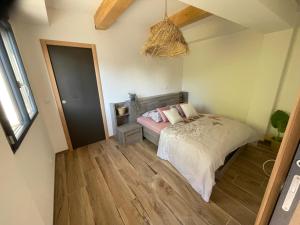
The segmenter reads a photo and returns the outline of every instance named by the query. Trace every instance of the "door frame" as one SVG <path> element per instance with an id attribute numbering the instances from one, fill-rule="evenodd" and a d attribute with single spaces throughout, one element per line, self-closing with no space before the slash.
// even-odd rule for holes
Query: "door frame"
<path id="1" fill-rule="evenodd" d="M 47 45 L 58 46 L 72 47 L 85 48 L 91 49 L 92 51 L 93 60 L 96 78 L 99 97 L 102 116 L 106 140 L 110 139 L 109 138 L 105 109 L 102 87 L 101 79 L 100 75 L 99 66 L 96 49 L 96 45 L 92 44 L 72 42 L 53 40 L 40 39 L 42 50 L 47 68 L 50 81 L 55 100 L 58 110 L 63 129 L 68 147 L 68 150 L 73 150 L 73 147 L 68 128 L 66 120 L 61 101 L 56 81 L 48 50 Z"/>
<path id="2" fill-rule="evenodd" d="M 281 191 L 281 188 L 284 183 L 287 176 L 293 160 L 296 150 L 297 152 L 300 136 L 300 92 L 298 98 L 290 117 L 287 128 L 284 135 L 280 148 L 277 155 L 276 159 L 265 193 L 258 213 L 256 219 L 255 225 L 267 225 L 272 215 L 274 209 L 276 205 L 278 197 Z"/>

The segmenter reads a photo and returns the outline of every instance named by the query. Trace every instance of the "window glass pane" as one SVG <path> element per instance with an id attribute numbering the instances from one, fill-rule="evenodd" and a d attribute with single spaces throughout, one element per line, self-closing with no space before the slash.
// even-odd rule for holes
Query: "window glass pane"
<path id="1" fill-rule="evenodd" d="M 18 63 L 17 56 L 12 44 L 11 36 L 10 36 L 8 31 L 3 29 L 4 28 L 0 28 L 0 32 L 10 61 L 12 67 L 15 75 L 16 80 L 17 80 L 20 91 L 26 107 L 26 109 L 28 113 L 30 118 L 32 118 L 36 112 L 35 104 L 34 101 L 31 96 L 31 92 L 29 86 L 26 81 L 26 80 L 23 76 Z"/>
<path id="2" fill-rule="evenodd" d="M 0 66 L 0 101 L 6 117 L 10 125 L 16 136 L 17 137 L 18 137 L 18 133 L 22 130 L 22 125 L 24 124 L 22 118 L 20 111 L 19 111 L 15 100 L 10 87 L 8 83 L 4 74 L 4 71 L 2 66 Z"/>

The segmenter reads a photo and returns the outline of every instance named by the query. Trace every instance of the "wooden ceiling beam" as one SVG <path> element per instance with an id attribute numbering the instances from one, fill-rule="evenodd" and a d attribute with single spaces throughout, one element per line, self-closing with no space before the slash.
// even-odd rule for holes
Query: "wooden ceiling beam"
<path id="1" fill-rule="evenodd" d="M 135 0 L 103 0 L 101 4 L 97 10 L 96 13 L 94 17 L 95 27 L 97 29 L 105 30 L 109 28 L 124 12 L 134 1 Z"/>
<path id="2" fill-rule="evenodd" d="M 205 11 L 198 8 L 191 6 L 189 6 L 171 16 L 169 18 L 176 26 L 180 28 L 205 18 L 212 15 L 211 13 Z"/>

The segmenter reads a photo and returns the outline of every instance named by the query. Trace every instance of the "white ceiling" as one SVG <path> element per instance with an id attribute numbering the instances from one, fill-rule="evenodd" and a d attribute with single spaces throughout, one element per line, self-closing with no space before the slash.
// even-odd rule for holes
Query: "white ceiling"
<path id="1" fill-rule="evenodd" d="M 69 10 L 81 12 L 87 12 L 87 13 L 91 12 L 95 12 L 98 7 L 102 1 L 103 0 L 46 0 L 46 3 L 47 7 L 62 10 Z"/>
<path id="2" fill-rule="evenodd" d="M 19 0 L 17 7 L 13 14 L 13 19 L 28 23 L 41 24 L 51 23 L 54 18 L 50 18 L 52 13 L 47 14 L 47 10 L 61 10 L 76 13 L 87 13 L 91 18 L 103 0 Z M 201 21 L 197 22 L 191 25 L 187 26 L 183 29 L 188 41 L 198 40 L 220 35 L 226 33 L 225 29 L 230 33 L 244 29 L 240 26 L 215 16 L 213 16 Z M 129 20 L 133 18 L 141 18 L 141 23 L 148 27 L 162 19 L 164 14 L 164 0 L 137 0 L 122 16 L 117 22 Z M 177 0 L 168 0 L 168 14 L 171 15 L 189 5 Z"/>
<path id="3" fill-rule="evenodd" d="M 299 0 L 168 0 L 168 10 L 169 16 L 190 4 L 212 13 L 215 15 L 207 18 L 185 27 L 183 30 L 188 42 L 205 39 L 236 32 L 248 28 L 265 33 L 288 28 L 292 26 L 295 20 L 296 14 L 299 10 L 299 5 L 295 2 Z M 48 18 L 54 15 L 47 12 L 50 10 L 61 10 L 74 13 L 85 13 L 91 18 L 103 0 L 18 0 L 14 11 L 11 18 L 22 22 L 36 24 L 48 24 L 56 18 Z M 163 18 L 164 10 L 164 0 L 136 0 L 134 4 L 121 16 L 118 22 L 126 21 L 134 19 L 139 19 L 142 25 L 148 27 L 152 25 Z"/>
<path id="4" fill-rule="evenodd" d="M 17 3 L 12 15 L 13 18 L 23 21 L 35 24 L 44 24 L 45 22 L 52 21 L 48 17 L 47 9 L 53 9 L 67 11 L 72 12 L 85 13 L 93 15 L 101 4 L 102 0 L 17 0 Z M 155 19 L 159 13 L 161 17 L 163 17 L 164 9 L 164 0 L 138 0 L 124 13 L 130 12 L 132 7 L 138 7 L 135 5 L 139 5 L 146 14 L 150 13 L 150 15 Z M 177 0 L 168 0 L 168 9 L 169 15 L 187 6 L 186 4 Z"/>
<path id="5" fill-rule="evenodd" d="M 14 8 L 10 14 L 10 18 L 14 20 L 17 20 L 22 21 L 27 23 L 38 24 L 48 24 L 48 17 L 47 10 L 45 2 L 45 0 L 17 0 L 15 6 L 14 4 Z"/>
<path id="6" fill-rule="evenodd" d="M 46 0 L 47 7 L 50 7 L 56 9 L 65 10 L 69 10 L 81 12 L 94 13 L 99 6 L 103 0 Z M 177 10 L 187 6 L 186 4 L 177 0 L 168 0 L 168 6 L 169 12 L 174 12 L 174 10 Z M 153 5 L 156 5 L 156 8 L 160 8 L 163 9 L 164 7 L 164 0 L 135 0 L 137 1 L 133 4 L 137 4 L 142 1 L 143 2 L 152 2 Z M 142 9 L 146 12 L 150 10 L 146 8 Z"/>

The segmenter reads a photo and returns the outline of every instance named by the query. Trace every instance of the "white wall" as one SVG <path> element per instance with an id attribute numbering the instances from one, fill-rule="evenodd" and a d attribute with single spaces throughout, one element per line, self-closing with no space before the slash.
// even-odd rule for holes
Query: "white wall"
<path id="1" fill-rule="evenodd" d="M 276 32 L 264 35 L 263 44 L 261 49 L 261 53 L 259 58 L 259 62 L 256 67 L 257 69 L 257 77 L 255 81 L 255 85 L 252 91 L 253 93 L 253 97 L 250 104 L 247 120 L 247 122 L 255 126 L 263 135 L 267 130 L 268 126 L 271 113 L 272 113 L 273 109 L 279 89 L 282 78 L 285 74 L 284 68 L 287 62 L 287 58 L 290 48 L 290 44 L 293 32 L 292 29 Z"/>
<path id="2" fill-rule="evenodd" d="M 226 115 L 248 123 L 255 127 L 262 135 L 272 131 L 268 128 L 270 115 L 275 109 L 280 109 L 291 112 L 300 90 L 300 69 L 299 64 L 300 40 L 299 33 L 295 34 L 294 29 L 289 29 L 264 35 L 252 32 L 248 30 L 233 34 L 203 41 L 193 43 L 191 46 L 191 54 L 184 59 L 183 80 L 183 90 L 191 92 L 191 101 L 203 111 Z"/>
<path id="3" fill-rule="evenodd" d="M 48 138 L 45 132 L 45 128 L 41 120 L 40 116 L 38 116 L 30 129 L 24 139 L 16 154 L 12 152 L 2 129 L 0 127 L 0 177 L 1 181 L 0 190 L 0 224 L 11 225 L 29 224 L 32 225 L 52 225 L 53 217 L 54 180 L 54 153 Z"/>
<path id="4" fill-rule="evenodd" d="M 182 59 L 156 59 L 145 57 L 140 54 L 140 50 L 148 34 L 148 25 L 144 24 L 144 20 L 139 19 L 144 17 L 138 7 L 133 7 L 130 13 L 108 30 L 104 31 L 95 30 L 93 20 L 93 15 L 78 12 L 74 13 L 56 10 L 49 10 L 52 20 L 50 26 L 43 26 L 27 25 L 15 22 L 13 26 L 22 56 L 28 72 L 32 77 L 32 82 L 35 84 L 41 112 L 44 120 L 53 146 L 56 152 L 68 149 L 64 136 L 55 101 L 51 90 L 47 72 L 39 41 L 39 39 L 50 39 L 88 43 L 96 43 L 105 104 L 110 134 L 112 130 L 109 103 L 127 100 L 127 92 L 135 92 L 140 96 L 147 96 L 179 91 L 181 90 L 182 72 Z M 145 1 L 138 4 L 145 4 L 151 3 Z"/>
<path id="5" fill-rule="evenodd" d="M 274 109 L 280 109 L 290 113 L 295 105 L 298 95 L 299 97 L 300 91 L 300 68 L 299 64 L 300 54 L 300 36 L 299 27 L 298 29 L 295 33 L 295 36 L 292 43 L 292 47 L 287 65 L 285 76 L 283 77 L 282 81 L 278 95 L 278 98 L 275 104 Z"/>
<path id="6" fill-rule="evenodd" d="M 194 43 L 190 45 L 191 51 L 189 56 L 185 58 L 184 62 L 183 77 L 183 90 L 190 92 L 190 101 L 198 107 L 201 111 L 221 114 L 239 119 L 245 122 L 249 108 L 249 104 L 253 94 L 252 92 L 255 79 L 258 75 L 256 71 L 256 67 L 263 39 L 263 35 L 248 31 L 243 31 L 238 33 L 217 38 Z"/>

